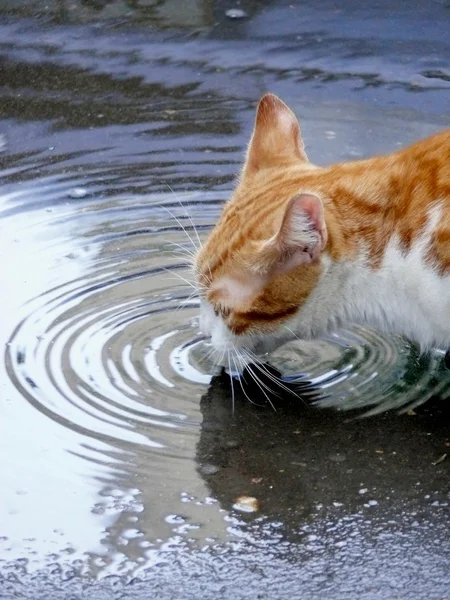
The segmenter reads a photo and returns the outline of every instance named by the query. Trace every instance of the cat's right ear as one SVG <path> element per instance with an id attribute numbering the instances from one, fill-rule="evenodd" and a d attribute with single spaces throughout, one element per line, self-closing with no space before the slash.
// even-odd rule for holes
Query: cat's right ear
<path id="1" fill-rule="evenodd" d="M 294 114 L 285 103 L 276 96 L 268 93 L 263 96 L 258 105 L 254 129 L 249 145 L 243 171 L 243 176 L 250 176 L 263 169 L 308 160 L 304 149 L 304 145 L 300 133 L 300 127 L 297 119 Z"/>
<path id="2" fill-rule="evenodd" d="M 317 260 L 326 246 L 328 237 L 322 201 L 315 193 L 302 193 L 291 199 L 287 206 L 278 232 L 271 238 L 263 243 L 257 254 L 257 264 L 259 272 L 269 277 L 277 276 L 290 271 L 299 266 L 310 264 Z"/>

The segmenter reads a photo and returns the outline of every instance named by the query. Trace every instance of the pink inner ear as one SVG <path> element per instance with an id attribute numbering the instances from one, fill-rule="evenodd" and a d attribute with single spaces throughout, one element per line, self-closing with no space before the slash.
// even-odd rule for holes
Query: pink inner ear
<path id="1" fill-rule="evenodd" d="M 271 277 L 283 274 L 301 265 L 307 265 L 319 257 L 326 244 L 327 236 L 322 204 L 321 200 L 314 194 L 305 193 L 292 198 L 287 207 L 278 233 L 272 238 L 264 243 L 259 253 L 259 271 Z"/>
<path id="2" fill-rule="evenodd" d="M 299 248 L 311 255 L 319 253 L 325 247 L 327 239 L 327 233 L 324 218 L 323 206 L 319 197 L 314 194 L 308 193 L 303 193 L 291 199 L 285 212 L 284 218 L 277 237 L 279 246 L 286 250 L 288 254 L 298 250 Z"/>

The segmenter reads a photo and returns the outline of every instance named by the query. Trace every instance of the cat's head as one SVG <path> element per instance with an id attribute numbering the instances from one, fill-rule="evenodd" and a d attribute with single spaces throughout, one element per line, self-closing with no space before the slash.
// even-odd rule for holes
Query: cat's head
<path id="1" fill-rule="evenodd" d="M 196 257 L 195 270 L 201 298 L 200 327 L 204 334 L 211 337 L 213 347 L 220 353 L 234 347 L 268 351 L 293 337 L 289 325 L 316 286 L 322 271 L 322 253 L 328 240 L 321 198 L 307 188 L 308 176 L 317 169 L 307 161 L 298 122 L 292 111 L 276 96 L 267 93 L 258 104 L 255 125 L 238 185 L 219 220 Z"/>

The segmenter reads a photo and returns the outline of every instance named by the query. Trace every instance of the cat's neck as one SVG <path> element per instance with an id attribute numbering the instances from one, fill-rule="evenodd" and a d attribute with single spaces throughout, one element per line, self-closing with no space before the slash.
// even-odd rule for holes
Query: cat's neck
<path id="1" fill-rule="evenodd" d="M 327 252 L 336 260 L 352 258 L 358 261 L 362 253 L 373 266 L 379 264 L 389 241 L 395 233 L 399 223 L 396 217 L 396 207 L 401 199 L 399 190 L 401 186 L 392 186 L 392 179 L 402 172 L 401 164 L 396 164 L 392 157 L 381 157 L 379 158 L 332 167 L 324 172 L 325 186 L 323 192 L 325 204 L 324 209 L 328 235 Z"/>
<path id="2" fill-rule="evenodd" d="M 404 255 L 409 253 L 426 228 L 430 214 L 445 199 L 442 216 L 444 222 L 450 218 L 450 211 L 448 178 L 450 158 L 450 131 L 445 131 L 426 140 L 390 155 L 342 164 L 319 170 L 316 180 L 325 203 L 325 215 L 329 234 L 328 253 L 336 259 L 354 257 L 358 259 L 363 251 L 373 268 L 377 268 L 382 262 L 386 250 L 395 237 Z M 450 255 L 442 248 L 436 248 L 435 259 L 442 271 L 450 270 Z M 446 228 L 439 224 L 440 229 Z"/>

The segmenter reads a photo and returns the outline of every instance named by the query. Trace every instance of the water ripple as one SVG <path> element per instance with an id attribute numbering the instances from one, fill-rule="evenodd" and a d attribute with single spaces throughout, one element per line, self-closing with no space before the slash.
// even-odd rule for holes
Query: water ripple
<path id="1" fill-rule="evenodd" d="M 204 359 L 205 348 L 197 328 L 197 300 L 190 298 L 188 265 L 172 255 L 173 244 L 190 245 L 183 228 L 194 237 L 192 218 L 196 221 L 200 234 L 212 226 L 225 193 L 184 194 L 181 199 L 170 193 L 141 197 L 118 195 L 112 200 L 97 200 L 95 205 L 76 206 L 81 210 L 48 216 L 47 226 L 56 227 L 76 221 L 81 235 L 95 257 L 82 277 L 58 285 L 27 303 L 27 313 L 10 336 L 6 352 L 7 371 L 16 388 L 38 409 L 65 426 L 93 437 L 149 446 L 158 452 L 174 446 L 178 430 L 194 431 L 198 421 L 196 414 L 198 399 L 210 380 L 213 366 Z M 285 346 L 271 357 L 271 362 L 283 374 L 285 381 L 308 380 L 321 391 L 318 406 L 352 409 L 373 406 L 373 411 L 391 408 L 410 408 L 432 396 L 448 389 L 449 381 L 442 369 L 442 355 L 438 352 L 422 358 L 405 340 L 356 327 L 317 342 L 299 342 Z M 39 202 L 48 202 L 51 195 L 46 181 Z M 21 196 L 9 193 L 16 207 L 20 206 Z M 61 187 L 52 182 L 52 193 L 61 193 Z M 83 220 L 90 224 L 84 232 Z"/>

